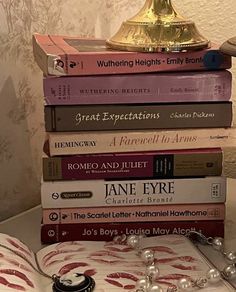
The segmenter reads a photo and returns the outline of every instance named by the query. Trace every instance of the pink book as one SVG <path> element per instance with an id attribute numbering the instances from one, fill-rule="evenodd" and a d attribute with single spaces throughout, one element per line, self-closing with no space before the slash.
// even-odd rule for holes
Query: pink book
<path id="1" fill-rule="evenodd" d="M 232 78 L 232 74 L 226 70 L 220 70 L 216 71 L 211 71 L 172 73 L 127 74 L 117 75 L 86 76 L 44 77 L 43 82 L 45 100 L 47 105 L 100 104 L 143 103 L 188 102 L 227 101 L 231 98 Z"/>
<path id="2" fill-rule="evenodd" d="M 105 40 L 97 39 L 88 39 L 77 37 L 54 35 L 49 35 L 33 34 L 33 49 L 35 60 L 45 75 L 55 75 L 59 76 L 72 75 L 89 75 L 112 74 L 129 74 L 146 72 L 177 71 L 209 70 L 226 69 L 231 68 L 231 57 L 220 53 L 218 45 L 214 45 L 209 49 L 185 53 L 145 53 L 118 51 L 113 51 L 106 48 L 105 44 Z"/>
<path id="3" fill-rule="evenodd" d="M 115 223 L 120 222 L 136 222 L 143 221 L 141 222 L 162 221 L 176 221 L 203 220 L 225 220 L 225 206 L 222 202 L 218 204 L 214 203 L 212 204 L 205 204 L 159 205 L 133 206 L 104 207 L 78 208 L 63 208 L 63 204 L 61 205 L 62 209 L 43 209 L 43 224 L 57 224 L 61 223 L 65 224 L 76 223 L 104 223 L 111 222 Z"/>

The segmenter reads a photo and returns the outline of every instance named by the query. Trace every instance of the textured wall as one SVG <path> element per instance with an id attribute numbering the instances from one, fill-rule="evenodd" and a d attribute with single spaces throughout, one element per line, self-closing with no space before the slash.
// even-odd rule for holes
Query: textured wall
<path id="1" fill-rule="evenodd" d="M 25 210 L 39 203 L 40 198 L 41 155 L 44 136 L 43 119 L 42 74 L 34 63 L 31 46 L 31 37 L 33 32 L 65 34 L 102 37 L 106 38 L 117 30 L 121 22 L 136 13 L 143 4 L 145 0 L 39 0 L 0 0 L 0 51 L 1 55 L 0 64 L 1 68 L 0 75 L 0 98 L 1 102 L 0 111 L 1 120 L 0 129 L 0 220 Z M 220 43 L 235 34 L 236 6 L 235 0 L 228 0 L 224 1 L 216 0 L 212 1 L 202 0 L 197 1 L 187 0 L 177 1 L 173 3 L 182 14 L 194 20 L 202 33 L 212 40 Z M 236 177 L 234 166 L 236 154 L 233 150 L 227 152 L 225 158 L 226 173 Z"/>

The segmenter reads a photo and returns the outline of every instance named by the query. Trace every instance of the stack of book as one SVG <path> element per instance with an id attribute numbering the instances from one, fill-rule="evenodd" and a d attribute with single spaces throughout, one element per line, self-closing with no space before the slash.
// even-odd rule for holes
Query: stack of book
<path id="1" fill-rule="evenodd" d="M 231 58 L 220 53 L 217 46 L 204 50 L 187 53 L 143 53 L 112 51 L 106 49 L 104 40 L 99 40 L 35 34 L 33 38 L 33 45 L 35 60 L 45 75 L 43 81 L 45 101 L 45 125 L 47 136 L 44 149 L 41 197 L 43 212 L 41 231 L 41 238 L 44 243 L 72 240 L 111 240 L 118 234 L 133 234 L 160 235 L 172 233 L 177 234 L 185 234 L 190 230 L 200 231 L 209 236 L 224 236 L 226 188 L 226 178 L 222 176 L 222 147 L 235 146 L 236 133 L 232 126 L 232 109 L 231 94 L 232 80 L 231 73 L 227 71 L 231 66 Z"/>

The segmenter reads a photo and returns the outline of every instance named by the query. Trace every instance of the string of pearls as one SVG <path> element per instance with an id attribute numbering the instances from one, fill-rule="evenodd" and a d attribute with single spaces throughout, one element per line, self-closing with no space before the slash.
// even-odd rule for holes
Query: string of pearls
<path id="1" fill-rule="evenodd" d="M 231 280 L 236 278 L 236 252 L 232 251 L 227 251 L 225 250 L 224 239 L 220 237 L 211 238 L 211 237 L 206 239 L 207 244 L 211 245 L 214 249 L 218 251 L 223 255 L 227 262 L 228 263 L 224 268 L 221 273 L 222 277 L 226 279 L 227 280 Z"/>
<path id="2" fill-rule="evenodd" d="M 230 264 L 226 266 L 222 272 L 220 272 L 216 269 L 212 268 L 207 271 L 205 275 L 195 280 L 188 278 L 188 277 L 180 279 L 177 284 L 167 288 L 166 292 L 175 292 L 186 291 L 186 292 L 195 291 L 206 287 L 212 284 L 216 284 L 221 281 L 222 277 L 228 280 L 236 277 L 236 269 L 235 265 L 236 261 L 236 252 L 225 252 L 223 239 L 218 237 L 214 238 L 207 238 L 199 233 L 195 232 L 195 236 L 196 234 L 202 238 L 200 238 L 202 243 L 204 242 L 211 245 L 216 250 L 220 251 L 230 263 Z M 161 286 L 156 283 L 160 275 L 160 271 L 155 261 L 155 252 L 150 249 L 140 249 L 140 241 L 145 235 L 132 235 L 128 236 L 124 235 L 121 236 L 116 236 L 113 241 L 120 244 L 126 244 L 135 250 L 142 260 L 146 267 L 145 276 L 137 281 L 136 284 L 135 292 L 165 292 L 165 291 Z"/>

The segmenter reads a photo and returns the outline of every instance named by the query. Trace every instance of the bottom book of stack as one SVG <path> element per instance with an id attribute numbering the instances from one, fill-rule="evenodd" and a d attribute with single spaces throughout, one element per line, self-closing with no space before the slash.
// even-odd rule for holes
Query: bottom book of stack
<path id="1" fill-rule="evenodd" d="M 42 243 L 47 244 L 69 241 L 79 240 L 104 241 L 110 241 L 115 237 L 123 234 L 130 235 L 135 235 L 156 236 L 173 234 L 180 235 L 185 235 L 191 231 L 196 231 L 204 234 L 209 237 L 219 236 L 220 237 L 224 237 L 224 220 L 209 221 L 183 221 L 155 222 L 131 222 L 114 223 L 74 224 L 41 224 L 41 239 Z"/>

